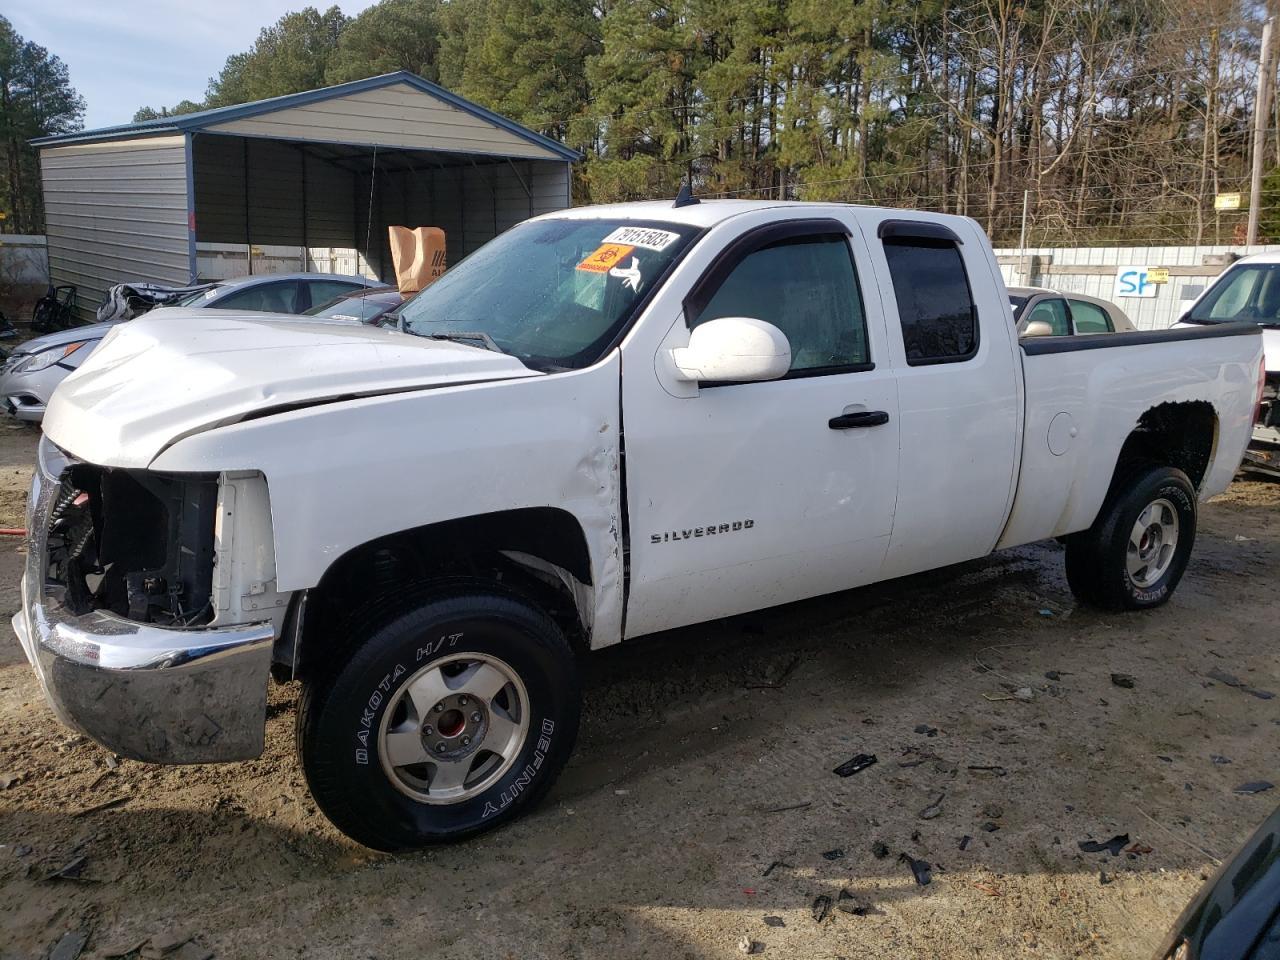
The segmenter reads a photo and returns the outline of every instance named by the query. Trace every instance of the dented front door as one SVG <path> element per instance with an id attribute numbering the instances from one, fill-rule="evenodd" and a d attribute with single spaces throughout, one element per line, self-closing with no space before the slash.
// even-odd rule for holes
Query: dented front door
<path id="1" fill-rule="evenodd" d="M 844 589 L 876 579 L 892 527 L 897 484 L 898 440 L 896 383 L 886 361 L 885 332 L 876 289 L 856 237 L 847 236 L 838 220 L 809 223 L 795 235 L 768 223 L 756 225 L 760 240 L 736 244 L 738 265 L 721 271 L 715 289 L 699 293 L 696 280 L 681 312 L 686 315 L 647 359 L 624 352 L 623 415 L 630 552 L 625 635 L 634 636 Z M 660 352 L 687 341 L 688 327 L 721 315 L 750 315 L 782 327 L 792 345 L 792 369 L 786 378 L 769 382 L 701 386 L 675 384 Z"/>

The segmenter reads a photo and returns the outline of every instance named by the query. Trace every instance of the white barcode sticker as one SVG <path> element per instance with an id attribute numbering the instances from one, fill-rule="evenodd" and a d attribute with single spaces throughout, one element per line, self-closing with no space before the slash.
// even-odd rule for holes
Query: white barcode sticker
<path id="1" fill-rule="evenodd" d="M 652 228 L 633 226 L 618 227 L 601 242 L 623 244 L 659 252 L 679 238 L 679 233 Z"/>

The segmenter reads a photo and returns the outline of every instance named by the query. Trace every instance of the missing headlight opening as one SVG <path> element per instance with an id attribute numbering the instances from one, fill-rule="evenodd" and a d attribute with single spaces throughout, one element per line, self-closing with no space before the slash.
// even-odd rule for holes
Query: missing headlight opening
<path id="1" fill-rule="evenodd" d="M 176 477 L 76 464 L 63 474 L 61 490 L 50 513 L 47 580 L 64 589 L 65 605 L 77 614 L 103 609 L 134 621 L 179 626 L 206 625 L 213 617 L 211 598 L 218 485 L 216 477 L 190 476 Z"/>

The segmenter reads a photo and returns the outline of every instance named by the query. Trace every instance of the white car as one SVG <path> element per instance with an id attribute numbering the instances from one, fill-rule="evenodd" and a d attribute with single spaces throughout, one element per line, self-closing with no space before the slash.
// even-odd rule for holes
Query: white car
<path id="1" fill-rule="evenodd" d="M 1199 502 L 1227 488 L 1249 438 L 1263 349 L 1255 326 L 1017 340 L 998 266 L 982 227 L 968 218 L 833 204 L 685 201 L 578 208 L 528 220 L 489 242 L 400 309 L 399 329 L 220 313 L 124 324 L 53 395 L 30 500 L 27 572 L 14 627 L 59 717 L 123 756 L 163 763 L 245 760 L 263 749 L 268 676 L 302 681 L 298 726 L 301 764 L 317 804 L 347 835 L 389 850 L 464 838 L 509 821 L 544 795 L 570 755 L 579 721 L 578 655 L 631 638 L 952 564 L 1046 537 L 1065 538 L 1067 580 L 1081 600 L 1109 610 L 1151 609 L 1170 599 L 1190 559 Z"/>

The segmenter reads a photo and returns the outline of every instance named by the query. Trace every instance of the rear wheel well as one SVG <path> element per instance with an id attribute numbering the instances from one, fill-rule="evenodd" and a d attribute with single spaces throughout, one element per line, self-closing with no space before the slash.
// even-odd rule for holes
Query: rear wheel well
<path id="1" fill-rule="evenodd" d="M 1216 447 L 1218 432 L 1217 416 L 1212 404 L 1206 401 L 1165 402 L 1149 409 L 1141 416 L 1122 447 L 1112 482 L 1113 489 L 1137 468 L 1152 464 L 1175 467 L 1184 471 L 1198 492 L 1203 482 Z"/>
<path id="2" fill-rule="evenodd" d="M 593 610 L 590 606 L 591 564 L 585 536 L 576 518 L 562 509 L 545 507 L 513 510 L 451 520 L 394 533 L 354 547 L 329 566 L 318 585 L 306 592 L 305 603 L 296 604 L 282 635 L 295 638 L 288 649 L 277 650 L 277 662 L 295 664 L 292 675 L 303 678 L 344 650 L 356 624 L 413 605 L 415 597 L 447 580 L 500 584 L 537 606 L 555 621 L 575 647 L 587 647 Z M 301 625 L 292 623 L 300 615 Z"/>

